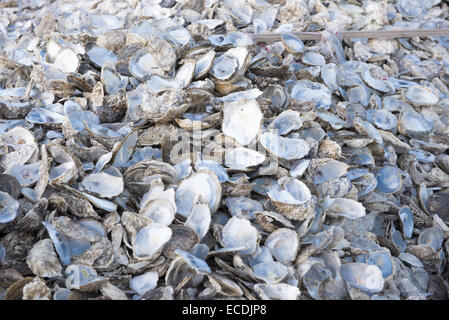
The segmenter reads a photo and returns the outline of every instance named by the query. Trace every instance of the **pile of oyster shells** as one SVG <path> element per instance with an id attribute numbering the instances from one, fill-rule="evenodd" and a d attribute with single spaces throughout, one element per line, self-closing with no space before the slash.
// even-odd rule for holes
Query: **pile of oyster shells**
<path id="1" fill-rule="evenodd" d="M 0 299 L 252 299 L 447 299 L 449 286 L 448 258 L 449 248 L 449 37 L 404 38 L 393 40 L 368 39 L 340 40 L 338 31 L 352 30 L 449 28 L 449 5 L 439 0 L 353 1 L 283 0 L 133 0 L 121 1 L 9 0 L 0 2 Z M 279 33 L 281 42 L 255 43 L 252 34 Z M 303 41 L 293 34 L 297 31 L 322 32 L 321 41 Z"/>

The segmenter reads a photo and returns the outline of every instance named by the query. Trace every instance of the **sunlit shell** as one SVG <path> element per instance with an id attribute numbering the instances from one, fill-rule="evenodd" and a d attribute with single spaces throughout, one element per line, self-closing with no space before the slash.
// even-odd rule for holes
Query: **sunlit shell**
<path id="1" fill-rule="evenodd" d="M 312 102 L 315 108 L 319 108 L 328 109 L 330 105 L 331 101 L 331 92 L 328 88 L 323 85 L 319 83 L 306 80 L 300 80 L 296 81 L 292 87 L 290 96 L 293 99 L 301 103 Z"/>
<path id="2" fill-rule="evenodd" d="M 397 191 L 401 188 L 402 182 L 400 174 L 397 168 L 390 166 L 385 166 L 379 170 L 376 175 L 377 185 L 376 189 L 381 192 L 386 193 L 392 193 Z"/>
<path id="3" fill-rule="evenodd" d="M 33 153 L 37 151 L 37 146 L 33 134 L 29 131 L 21 127 L 15 127 L 2 135 L 0 139 L 0 143 L 11 147 L 15 151 L 11 151 L 4 155 L 1 160 L 1 165 L 7 170 L 16 164 L 23 164 L 27 162 L 33 154 Z"/>
<path id="4" fill-rule="evenodd" d="M 302 279 L 302 281 L 307 290 L 308 294 L 314 299 L 319 299 L 319 290 L 320 284 L 325 282 L 326 280 L 330 278 L 331 274 L 330 270 L 319 263 L 314 263 L 305 273 Z"/>
<path id="5" fill-rule="evenodd" d="M 434 130 L 432 124 L 427 121 L 423 118 L 421 114 L 417 113 L 414 109 L 407 109 L 401 113 L 399 119 L 398 128 L 399 132 L 403 134 L 411 137 L 418 136 L 424 136 L 428 134 Z"/>
<path id="6" fill-rule="evenodd" d="M 333 63 L 329 63 L 327 64 L 321 68 L 321 78 L 322 78 L 324 82 L 331 91 L 335 91 L 338 89 L 337 80 L 338 66 Z"/>
<path id="7" fill-rule="evenodd" d="M 374 124 L 377 128 L 385 130 L 391 130 L 397 126 L 397 119 L 395 115 L 388 111 L 384 109 L 380 109 L 382 110 L 369 110 L 367 113 L 367 120 Z"/>
<path id="8" fill-rule="evenodd" d="M 300 290 L 297 286 L 293 286 L 285 283 L 280 283 L 276 284 L 256 284 L 253 289 L 258 293 L 263 300 L 298 300 L 301 294 Z"/>
<path id="9" fill-rule="evenodd" d="M 116 15 L 108 14 L 104 14 L 100 15 L 94 14 L 96 15 L 90 15 L 88 18 L 88 23 L 91 28 L 100 33 L 107 31 L 118 29 L 122 27 L 124 23 L 123 19 Z"/>
<path id="10" fill-rule="evenodd" d="M 22 299 L 25 300 L 50 300 L 51 290 L 48 288 L 43 280 L 37 277 L 31 281 L 23 286 L 23 290 L 22 288 L 23 295 Z"/>
<path id="11" fill-rule="evenodd" d="M 211 213 L 209 208 L 209 204 L 204 200 L 200 196 L 197 201 L 193 204 L 192 209 L 184 225 L 189 227 L 196 231 L 201 239 L 204 237 L 209 230 L 211 219 Z"/>
<path id="12" fill-rule="evenodd" d="M 306 64 L 314 66 L 324 66 L 325 64 L 325 60 L 323 56 L 319 53 L 312 51 L 308 51 L 302 56 L 301 61 Z"/>
<path id="13" fill-rule="evenodd" d="M 156 258 L 162 250 L 164 245 L 169 241 L 172 235 L 172 230 L 163 224 L 153 223 L 143 228 L 137 233 L 135 241 L 133 247 L 134 254 L 138 257 L 152 259 Z"/>
<path id="14" fill-rule="evenodd" d="M 314 212 L 314 204 L 311 192 L 307 186 L 303 182 L 296 179 L 289 178 L 281 184 L 274 184 L 270 186 L 267 194 L 280 213 L 289 219 L 301 221 L 313 216 Z"/>
<path id="15" fill-rule="evenodd" d="M 443 232 L 441 228 L 437 226 L 433 226 L 435 227 L 428 228 L 423 231 L 418 238 L 418 243 L 423 244 L 427 244 L 431 246 L 435 251 L 436 252 L 441 248 L 443 241 L 444 235 L 443 237 Z"/>
<path id="16" fill-rule="evenodd" d="M 156 93 L 156 94 L 164 91 L 168 89 L 173 89 L 178 90 L 182 88 L 182 87 L 181 83 L 175 80 L 176 79 L 167 78 L 156 75 L 152 75 L 148 81 L 147 82 L 148 87 L 151 92 Z"/>
<path id="17" fill-rule="evenodd" d="M 439 100 L 438 96 L 433 93 L 430 89 L 424 86 L 415 85 L 415 86 L 410 87 L 405 94 L 405 97 L 413 104 L 419 106 L 423 106 L 432 105 L 436 104 Z"/>
<path id="18" fill-rule="evenodd" d="M 215 51 L 210 51 L 205 54 L 195 59 L 196 62 L 193 77 L 195 78 L 193 79 L 198 79 L 202 77 L 209 72 L 213 64 L 215 56 Z"/>
<path id="19" fill-rule="evenodd" d="M 192 175 L 188 178 L 182 181 L 176 190 L 176 197 L 177 213 L 185 217 L 187 217 L 190 213 L 197 197 L 202 196 L 204 200 L 208 202 L 212 215 L 217 210 L 221 199 L 221 192 L 222 190 L 221 185 L 216 175 L 212 172 L 201 171 Z"/>
<path id="20" fill-rule="evenodd" d="M 423 268 L 424 266 L 417 257 L 409 253 L 404 252 L 399 255 L 399 259 L 414 267 Z"/>
<path id="21" fill-rule="evenodd" d="M 375 265 L 381 270 L 382 274 L 383 277 L 386 278 L 393 274 L 394 270 L 393 262 L 391 256 L 388 252 L 380 251 L 376 251 L 378 252 L 373 252 L 369 253 L 366 259 L 366 263 L 370 264 L 371 265 Z"/>
<path id="22" fill-rule="evenodd" d="M 80 185 L 82 190 L 90 192 L 101 197 L 111 198 L 118 195 L 122 192 L 124 187 L 123 178 L 112 175 L 104 172 L 99 173 L 91 174 L 85 177 L 82 181 Z"/>
<path id="23" fill-rule="evenodd" d="M 238 60 L 234 56 L 225 53 L 217 58 L 215 58 L 214 64 L 211 70 L 210 69 L 210 74 L 214 77 L 219 80 L 226 80 L 230 78 L 237 72 L 238 66 Z"/>
<path id="24" fill-rule="evenodd" d="M 27 115 L 25 119 L 29 122 L 31 123 L 44 124 L 60 124 L 64 123 L 67 119 L 66 116 L 63 115 L 59 113 L 48 110 L 49 109 L 38 107 L 40 108 L 33 108 Z"/>
<path id="25" fill-rule="evenodd" d="M 249 35 L 242 32 L 232 32 L 226 35 L 213 35 L 208 38 L 208 39 L 213 45 L 220 46 L 232 45 L 235 46 L 249 46 L 253 44 L 253 42 L 250 36 Z"/>
<path id="26" fill-rule="evenodd" d="M 101 79 L 103 84 L 105 88 L 105 91 L 111 95 L 115 94 L 118 90 L 125 87 L 126 83 L 126 82 L 122 81 L 122 80 L 120 76 L 116 71 L 114 66 L 109 64 L 104 63 L 102 68 L 101 71 Z"/>
<path id="27" fill-rule="evenodd" d="M 150 290 L 154 289 L 157 285 L 157 282 L 159 278 L 158 273 L 154 271 L 150 271 L 148 272 L 138 276 L 136 276 L 130 279 L 129 284 L 130 282 L 130 288 L 137 292 L 139 295 L 143 295 Z"/>
<path id="28" fill-rule="evenodd" d="M 240 170 L 244 171 L 249 168 L 254 167 L 262 163 L 266 158 L 264 155 L 252 149 L 240 147 L 241 148 L 235 148 L 225 153 L 225 165 L 229 168 L 235 170 Z"/>
<path id="29" fill-rule="evenodd" d="M 173 188 L 165 191 L 161 191 L 153 190 L 156 188 L 151 188 L 143 197 L 141 203 L 141 207 L 140 214 L 141 214 L 151 219 L 155 222 L 167 225 L 170 225 L 175 217 L 176 211 L 175 194 Z"/>
<path id="30" fill-rule="evenodd" d="M 66 268 L 65 273 L 68 279 L 65 286 L 69 289 L 74 289 L 78 290 L 82 292 L 94 292 L 100 289 L 103 284 L 108 280 L 103 277 L 98 275 L 95 269 L 89 266 L 72 264 Z"/>
<path id="31" fill-rule="evenodd" d="M 180 116 L 186 112 L 190 106 L 189 101 L 184 91 L 177 89 L 169 88 L 165 88 L 164 92 L 158 95 L 154 94 L 151 94 L 147 96 L 144 96 L 143 101 L 141 107 L 144 117 L 162 123 L 166 123 Z"/>
<path id="32" fill-rule="evenodd" d="M 60 70 L 61 71 L 67 73 L 71 73 L 76 72 L 78 68 L 80 63 L 77 54 L 72 50 L 67 48 L 59 51 L 54 62 L 54 66 Z"/>
<path id="33" fill-rule="evenodd" d="M 299 249 L 299 238 L 297 233 L 293 230 L 285 228 L 279 228 L 270 234 L 267 238 L 265 242 L 266 247 L 269 249 L 275 259 L 282 263 L 287 264 L 291 263 L 295 259 Z"/>
<path id="34" fill-rule="evenodd" d="M 59 256 L 60 260 L 63 265 L 66 265 L 70 264 L 71 260 L 72 253 L 71 248 L 66 237 L 61 234 L 51 223 L 46 222 L 42 222 L 42 223 L 45 227 L 52 241 L 53 241 L 54 247 Z"/>
<path id="35" fill-rule="evenodd" d="M 112 164 L 116 166 L 121 166 L 128 162 L 131 157 L 138 139 L 138 135 L 136 131 L 133 131 L 126 136 L 120 143 L 115 145 L 112 151 Z"/>
<path id="36" fill-rule="evenodd" d="M 254 277 L 265 282 L 270 284 L 274 283 L 278 283 L 285 279 L 288 273 L 287 267 L 282 264 L 278 262 L 266 262 L 264 263 L 260 263 L 253 266 Z"/>
<path id="37" fill-rule="evenodd" d="M 56 166 L 55 166 L 50 170 L 49 179 L 50 184 L 61 184 L 68 183 L 72 181 L 76 178 L 77 174 L 77 169 L 76 164 L 72 161 L 68 161 Z"/>
<path id="38" fill-rule="evenodd" d="M 406 238 L 411 238 L 414 226 L 414 222 L 413 215 L 409 207 L 403 206 L 398 212 L 399 217 L 401 222 L 403 233 Z"/>
<path id="39" fill-rule="evenodd" d="M 295 131 L 302 127 L 302 121 L 300 115 L 298 111 L 286 110 L 279 114 L 273 122 L 271 122 L 267 129 L 273 129 L 278 130 L 278 135 L 285 135 L 291 132 L 291 131 Z"/>
<path id="40" fill-rule="evenodd" d="M 384 93 L 392 94 L 396 91 L 395 90 L 394 86 L 387 80 L 383 80 L 374 78 L 372 75 L 371 69 L 366 68 L 362 73 L 362 77 L 365 82 L 371 87 L 375 89 Z"/>
<path id="41" fill-rule="evenodd" d="M 274 133 L 270 132 L 265 132 L 260 136 L 259 140 L 262 146 L 267 150 L 275 157 L 287 160 L 296 160 L 300 159 L 304 157 L 308 154 L 310 150 L 310 146 L 305 140 L 301 139 L 296 139 L 281 137 Z"/>
<path id="42" fill-rule="evenodd" d="M 27 187 L 33 184 L 37 181 L 39 177 L 39 173 L 41 165 L 40 162 L 34 162 L 36 163 L 21 165 L 16 165 L 5 171 L 5 173 L 15 177 L 19 182 L 22 187 Z"/>
<path id="43" fill-rule="evenodd" d="M 449 251 L 449 113 L 449 72 L 448 59 L 449 37 L 435 36 L 384 38 L 383 32 L 419 29 L 446 31 L 447 2 L 439 0 L 354 1 L 155 0 L 147 1 L 51 1 L 35 0 L 0 3 L 0 284 L 0 300 L 208 300 L 212 299 L 251 300 L 435 300 L 448 298 L 447 263 Z"/>
<path id="44" fill-rule="evenodd" d="M 380 144 L 384 143 L 383 142 L 383 138 L 377 130 L 370 122 L 363 120 L 359 117 L 356 117 L 353 122 L 354 126 L 354 127 L 360 134 L 369 136 L 372 139 L 376 142 Z"/>
<path id="45" fill-rule="evenodd" d="M 268 99 L 270 99 L 271 103 L 270 108 L 274 110 L 284 110 L 287 105 L 288 105 L 289 101 L 289 96 L 284 86 L 276 85 L 269 85 L 264 91 L 264 96 Z"/>
<path id="46" fill-rule="evenodd" d="M 245 146 L 247 145 L 256 138 L 260 128 L 263 116 L 258 103 L 255 99 L 251 99 L 245 100 L 224 103 L 223 110 L 223 116 L 222 129 L 223 133 L 235 139 L 240 145 Z"/>
<path id="47" fill-rule="evenodd" d="M 413 0 L 398 0 L 396 4 L 396 8 L 397 8 L 399 12 L 406 16 L 408 19 L 412 19 L 418 17 L 421 13 L 423 9 L 419 1 Z"/>
<path id="48" fill-rule="evenodd" d="M 189 176 L 192 172 L 191 160 L 189 159 L 185 159 L 185 160 L 178 162 L 174 167 L 175 171 L 176 169 L 178 179 L 181 180 Z M 198 169 L 197 169 L 197 171 L 202 171 Z M 211 171 L 213 171 L 218 175 L 214 170 Z"/>
<path id="49" fill-rule="evenodd" d="M 341 265 L 340 270 L 341 275 L 345 281 L 347 281 L 349 285 L 361 290 L 373 293 L 378 292 L 382 290 L 384 286 L 384 281 L 381 270 L 375 265 L 370 265 L 362 263 L 347 263 Z"/>
<path id="50" fill-rule="evenodd" d="M 195 169 L 196 171 L 209 170 L 214 172 L 217 176 L 220 182 L 225 182 L 229 180 L 229 177 L 225 169 L 225 168 L 215 161 L 211 160 L 207 160 L 203 159 L 204 160 L 198 160 L 195 164 Z"/>
<path id="51" fill-rule="evenodd" d="M 106 49 L 101 47 L 96 46 L 92 48 L 86 53 L 88 57 L 96 66 L 100 68 L 105 64 L 116 64 L 117 62 L 117 56 L 113 53 Z"/>
<path id="52" fill-rule="evenodd" d="M 314 159 L 311 160 L 308 170 L 310 171 L 313 178 L 313 182 L 316 184 L 320 184 L 329 180 L 343 176 L 347 172 L 349 167 L 346 163 L 332 159 L 323 159 L 318 160 Z"/>
<path id="53" fill-rule="evenodd" d="M 129 62 L 129 70 L 134 77 L 141 80 L 145 77 L 151 75 L 163 75 L 169 72 L 172 68 L 176 60 L 176 55 L 170 44 L 166 41 L 160 38 L 154 38 L 150 43 L 151 45 L 142 49 L 132 56 Z"/>
<path id="54" fill-rule="evenodd" d="M 286 33 L 281 35 L 281 38 L 283 43 L 285 47 L 289 52 L 294 54 L 303 52 L 304 48 L 304 44 L 301 39 L 300 39 L 296 36 L 290 33 Z"/>
<path id="55" fill-rule="evenodd" d="M 226 197 L 225 202 L 231 215 L 248 219 L 254 219 L 254 213 L 263 210 L 262 205 L 258 202 L 247 197 L 240 196 L 242 197 Z"/>
<path id="56" fill-rule="evenodd" d="M 19 203 L 7 193 L 2 191 L 0 191 L 0 223 L 6 223 L 12 221 L 16 218 L 18 211 L 19 207 Z"/>
<path id="57" fill-rule="evenodd" d="M 326 213 L 330 216 L 340 216 L 345 217 L 351 219 L 355 219 L 360 218 L 365 216 L 365 209 L 363 205 L 355 200 L 342 198 L 335 198 L 333 199 L 329 199 L 326 204 Z"/>
<path id="58" fill-rule="evenodd" d="M 249 220 L 242 218 L 237 217 L 233 217 L 228 220 L 222 231 L 222 241 L 225 246 L 229 248 L 244 247 L 238 252 L 242 255 L 248 255 L 253 253 L 256 249 L 257 244 L 259 239 L 258 233 L 256 228 L 252 226 Z"/>
<path id="59" fill-rule="evenodd" d="M 182 66 L 178 69 L 174 79 L 182 84 L 182 88 L 184 88 L 188 87 L 191 82 L 192 81 L 196 65 L 196 61 L 193 59 L 187 59 Z"/>

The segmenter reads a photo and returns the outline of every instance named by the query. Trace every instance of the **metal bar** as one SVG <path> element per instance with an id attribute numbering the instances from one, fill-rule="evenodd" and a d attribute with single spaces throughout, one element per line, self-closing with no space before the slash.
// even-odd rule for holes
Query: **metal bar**
<path id="1" fill-rule="evenodd" d="M 345 31 L 335 34 L 343 39 L 359 39 L 364 38 L 387 39 L 414 37 L 446 36 L 449 36 L 449 27 L 444 29 L 421 29 L 399 30 L 379 30 L 357 31 Z M 273 42 L 281 40 L 281 33 L 265 33 L 261 34 L 248 34 L 257 42 Z M 302 40 L 320 40 L 322 36 L 321 32 L 291 32 Z"/>

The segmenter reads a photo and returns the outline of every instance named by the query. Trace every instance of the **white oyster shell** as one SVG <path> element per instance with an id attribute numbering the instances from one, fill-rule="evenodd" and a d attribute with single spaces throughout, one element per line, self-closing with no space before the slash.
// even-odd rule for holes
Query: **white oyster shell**
<path id="1" fill-rule="evenodd" d="M 363 217 L 366 215 L 364 206 L 359 202 L 351 199 L 341 198 L 334 198 L 332 199 L 328 199 L 325 204 L 326 208 L 326 213 L 331 216 L 340 216 L 352 219 L 355 219 Z"/>
<path id="2" fill-rule="evenodd" d="M 177 207 L 175 201 L 175 193 L 173 189 L 169 189 L 165 191 L 159 190 L 154 190 L 153 188 L 144 195 L 142 200 L 140 214 L 144 215 L 149 218 L 151 218 L 154 222 L 163 224 L 167 226 L 171 224 L 175 217 Z"/>
<path id="3" fill-rule="evenodd" d="M 41 166 L 41 162 L 34 162 L 34 163 L 22 165 L 16 165 L 5 171 L 5 173 L 14 176 L 18 180 L 22 187 L 27 187 L 35 183 L 39 178 L 39 171 Z"/>
<path id="4" fill-rule="evenodd" d="M 215 173 L 208 171 L 202 171 L 192 175 L 188 178 L 182 181 L 176 191 L 176 197 L 177 213 L 186 217 L 190 214 L 192 208 L 196 200 L 199 196 L 206 200 L 209 205 L 212 215 L 217 210 L 221 199 L 221 185 Z"/>
<path id="5" fill-rule="evenodd" d="M 275 157 L 287 160 L 295 160 L 300 159 L 306 156 L 310 151 L 310 146 L 305 140 L 301 139 L 287 138 L 279 136 L 277 134 L 270 132 L 264 132 L 260 137 L 260 142 L 263 147 L 271 153 Z"/>
<path id="6" fill-rule="evenodd" d="M 235 170 L 240 170 L 244 171 L 251 167 L 255 167 L 265 161 L 266 157 L 262 154 L 252 149 L 239 147 L 226 152 L 225 155 L 225 165 L 229 168 Z"/>
<path id="7" fill-rule="evenodd" d="M 273 256 L 280 262 L 286 264 L 290 263 L 295 259 L 299 249 L 299 238 L 297 232 L 293 230 L 286 228 L 279 228 L 272 232 L 268 237 L 265 242 L 265 246 L 269 249 Z"/>
<path id="8" fill-rule="evenodd" d="M 7 193 L 2 191 L 0 191 L 0 223 L 6 223 L 12 221 L 16 218 L 18 211 L 19 207 L 19 203 Z"/>
<path id="9" fill-rule="evenodd" d="M 211 215 L 208 202 L 200 197 L 194 204 L 190 213 L 184 225 L 190 227 L 196 232 L 197 232 L 201 239 L 206 235 L 209 229 L 211 221 Z"/>
<path id="10" fill-rule="evenodd" d="M 428 106 L 436 104 L 439 100 L 438 96 L 434 93 L 428 88 L 424 86 L 419 85 L 416 85 L 412 86 L 406 91 L 405 96 L 412 104 L 419 106 Z"/>
<path id="11" fill-rule="evenodd" d="M 141 296 L 145 294 L 146 292 L 155 288 L 157 284 L 159 277 L 158 272 L 154 271 L 150 271 L 148 272 L 138 276 L 132 277 L 129 282 L 130 288 L 136 291 Z"/>
<path id="12" fill-rule="evenodd" d="M 123 178 L 121 177 L 114 176 L 104 172 L 87 175 L 81 182 L 80 187 L 85 191 L 92 193 L 101 197 L 111 198 L 118 195 L 123 192 L 124 186 Z"/>
<path id="13" fill-rule="evenodd" d="M 78 68 L 80 63 L 79 59 L 77 55 L 73 50 L 67 48 L 59 51 L 54 62 L 54 66 L 64 73 L 72 73 L 76 72 Z"/>
<path id="14" fill-rule="evenodd" d="M 233 102 L 225 102 L 223 108 L 223 118 L 222 129 L 223 133 L 235 139 L 240 145 L 245 146 L 247 145 L 256 138 L 259 132 L 263 115 L 260 109 L 259 105 L 255 99 L 250 99 L 246 100 L 242 100 Z"/>
<path id="15" fill-rule="evenodd" d="M 290 219 L 302 221 L 314 215 L 314 201 L 311 193 L 308 187 L 303 182 L 296 179 L 287 178 L 281 179 L 275 184 L 271 184 L 267 193 L 268 196 L 281 214 Z"/>
<path id="16" fill-rule="evenodd" d="M 243 247 L 244 249 L 238 251 L 242 255 L 249 255 L 253 253 L 256 249 L 259 238 L 258 232 L 256 228 L 252 226 L 249 220 L 243 218 L 235 217 L 231 217 L 223 228 L 222 233 L 222 241 L 225 246 L 230 248 Z"/>
<path id="17" fill-rule="evenodd" d="M 255 284 L 254 289 L 259 295 L 263 300 L 298 300 L 300 296 L 300 291 L 298 287 L 284 283 L 280 283 L 276 284 Z"/>
<path id="18" fill-rule="evenodd" d="M 288 272 L 287 267 L 282 264 L 278 262 L 266 262 L 257 264 L 253 268 L 254 276 L 258 279 L 262 280 L 266 283 L 279 283 L 287 277 Z"/>
<path id="19" fill-rule="evenodd" d="M 155 37 L 150 41 L 148 46 L 140 50 L 132 56 L 129 62 L 129 70 L 132 75 L 141 81 L 145 76 L 154 75 L 163 75 L 171 71 L 176 61 L 176 55 L 172 46 L 165 40 L 161 38 Z"/>
<path id="20" fill-rule="evenodd" d="M 290 110 L 285 110 L 275 118 L 266 129 L 273 129 L 277 130 L 279 135 L 285 135 L 295 130 L 299 129 L 302 125 L 302 121 L 300 115 L 298 111 Z"/>
<path id="21" fill-rule="evenodd" d="M 87 55 L 92 63 L 94 63 L 97 67 L 101 68 L 104 64 L 113 64 L 113 65 L 117 63 L 117 56 L 113 53 L 106 49 L 102 47 L 95 46 L 88 51 L 87 50 Z"/>
<path id="22" fill-rule="evenodd" d="M 140 229 L 136 236 L 133 246 L 134 255 L 137 257 L 142 258 L 152 259 L 157 257 L 160 253 L 165 245 L 170 239 L 172 235 L 172 230 L 165 225 L 157 223 L 153 223 L 141 229 Z"/>
<path id="23" fill-rule="evenodd" d="M 370 265 L 362 263 L 348 263 L 341 265 L 340 270 L 341 275 L 344 280 L 348 282 L 348 284 L 363 291 L 374 293 L 382 290 L 384 286 L 384 279 L 381 271 L 378 267 L 374 265 Z"/>

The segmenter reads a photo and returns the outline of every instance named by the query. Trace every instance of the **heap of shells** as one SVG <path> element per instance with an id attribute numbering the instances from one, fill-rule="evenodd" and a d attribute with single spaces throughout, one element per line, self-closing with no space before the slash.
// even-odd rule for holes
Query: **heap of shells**
<path id="1" fill-rule="evenodd" d="M 448 28 L 449 5 L 439 0 L 353 1 L 283 0 L 182 0 L 72 1 L 18 0 L 0 2 L 0 299 L 72 300 L 77 299 L 179 299 L 183 300 L 218 299 L 352 299 L 356 300 L 447 299 L 449 287 L 449 66 L 449 37 L 340 40 L 337 32 L 349 30 Z M 279 33 L 281 42 L 255 43 L 251 34 Z M 297 31 L 321 31 L 321 41 L 303 41 L 293 34 Z"/>

